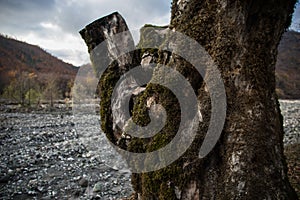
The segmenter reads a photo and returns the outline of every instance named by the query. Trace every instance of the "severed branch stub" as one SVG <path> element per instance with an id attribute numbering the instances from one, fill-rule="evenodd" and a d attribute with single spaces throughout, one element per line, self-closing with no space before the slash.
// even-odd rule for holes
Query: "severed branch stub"
<path id="1" fill-rule="evenodd" d="M 80 32 L 80 33 L 86 44 L 88 48 L 89 53 L 98 45 L 109 38 L 110 36 L 127 31 L 129 30 L 127 25 L 125 21 L 121 15 L 117 12 L 114 12 L 114 13 L 96 20 L 88 25 L 83 29 Z"/>
<path id="2" fill-rule="evenodd" d="M 101 100 L 100 105 L 101 125 L 102 129 L 110 141 L 116 144 L 122 139 L 122 130 L 116 124 L 120 121 L 124 121 L 125 117 L 123 113 L 116 111 L 113 117 L 112 107 L 117 109 L 124 104 L 120 99 L 116 98 L 111 103 L 112 93 L 120 77 L 132 68 L 141 64 L 140 63 L 139 53 L 135 48 L 134 40 L 123 17 L 118 12 L 114 12 L 93 22 L 80 31 L 80 33 L 88 48 L 94 71 L 99 79 L 100 97 Z M 126 85 L 127 89 L 123 87 L 121 91 L 116 91 L 117 96 L 125 96 L 129 99 L 132 95 L 129 90 L 132 88 L 138 89 L 139 87 L 135 80 L 131 79 L 131 85 Z"/>

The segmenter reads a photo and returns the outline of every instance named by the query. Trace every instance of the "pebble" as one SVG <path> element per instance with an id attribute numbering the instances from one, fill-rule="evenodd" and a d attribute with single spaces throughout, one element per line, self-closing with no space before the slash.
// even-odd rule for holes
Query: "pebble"
<path id="1" fill-rule="evenodd" d="M 98 156 L 87 150 L 86 146 L 82 142 L 81 136 L 77 134 L 74 128 L 73 114 L 66 113 L 63 118 L 54 113 L 11 113 L 0 112 L 0 139 L 1 143 L 0 160 L 0 182 L 4 183 L 1 187 L 1 199 L 16 199 L 20 197 L 19 195 L 29 195 L 31 199 L 87 199 L 86 193 L 88 186 L 95 186 L 89 189 L 89 196 L 104 199 L 116 199 L 121 198 L 125 195 L 129 196 L 132 192 L 132 188 L 128 176 L 124 179 L 124 175 L 120 172 L 112 170 L 101 161 Z M 98 124 L 91 124 L 91 116 L 85 115 L 75 124 L 84 127 L 92 127 L 100 125 Z M 114 195 L 109 192 L 112 188 L 123 185 L 123 194 L 119 193 Z M 90 134 L 98 134 L 98 129 L 93 129 L 89 128 Z M 99 193 L 93 193 L 93 189 Z M 117 181 L 117 185 L 113 183 Z"/>
<path id="2" fill-rule="evenodd" d="M 5 176 L 0 177 L 0 183 L 5 183 L 9 182 L 10 178 L 10 176 L 9 175 L 5 175 Z"/>
<path id="3" fill-rule="evenodd" d="M 10 175 L 10 176 L 14 175 L 14 170 L 9 169 L 8 171 L 8 175 Z"/>
<path id="4" fill-rule="evenodd" d="M 89 182 L 88 181 L 87 179 L 83 178 L 79 181 L 79 185 L 82 187 L 87 187 Z"/>
<path id="5" fill-rule="evenodd" d="M 97 192 L 96 193 L 101 191 L 103 187 L 102 188 L 102 183 L 98 182 L 98 184 L 97 182 L 93 188 L 93 192 Z"/>

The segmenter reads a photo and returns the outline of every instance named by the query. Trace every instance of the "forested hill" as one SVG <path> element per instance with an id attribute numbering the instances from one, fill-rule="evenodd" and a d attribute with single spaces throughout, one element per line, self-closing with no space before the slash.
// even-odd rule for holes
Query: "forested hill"
<path id="1" fill-rule="evenodd" d="M 70 64 L 68 64 L 51 55 L 42 49 L 40 47 L 23 42 L 0 35 L 0 94 L 9 83 L 23 72 L 30 73 L 34 73 L 37 77 L 38 81 L 43 85 L 45 85 L 54 77 L 59 83 L 62 90 L 67 87 L 67 83 L 73 81 L 76 75 L 78 68 Z M 300 42 L 300 33 L 292 31 L 288 31 L 284 35 L 279 46 L 278 57 L 276 67 L 277 91 L 278 94 L 281 99 L 300 99 Z M 66 91 L 62 91 L 63 94 Z"/>
<path id="2" fill-rule="evenodd" d="M 70 64 L 68 64 L 51 55 L 44 50 L 37 46 L 28 44 L 17 40 L 0 35 L 0 92 L 2 92 L 5 87 L 10 84 L 11 81 L 21 76 L 22 73 L 26 73 L 31 75 L 35 77 L 41 85 L 46 85 L 47 83 L 55 78 L 61 87 L 65 87 L 67 83 L 75 78 L 78 68 Z"/>
<path id="3" fill-rule="evenodd" d="M 276 70 L 277 88 L 277 92 L 280 98 L 285 99 L 300 99 L 300 33 L 293 31 L 289 31 L 284 34 L 279 47 L 279 51 L 277 61 Z"/>

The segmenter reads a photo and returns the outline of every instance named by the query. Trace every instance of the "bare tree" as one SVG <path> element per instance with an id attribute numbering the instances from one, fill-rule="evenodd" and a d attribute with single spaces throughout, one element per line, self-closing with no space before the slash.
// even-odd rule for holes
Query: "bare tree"
<path id="1" fill-rule="evenodd" d="M 20 72 L 15 71 L 17 72 L 14 72 L 13 78 L 8 86 L 4 89 L 3 96 L 4 97 L 10 100 L 15 101 L 19 103 L 24 106 L 25 105 L 31 105 L 31 101 L 32 99 L 31 94 L 35 92 L 35 96 L 40 94 L 40 85 L 38 81 L 36 79 L 37 76 L 33 73 L 24 72 L 18 71 Z"/>
<path id="2" fill-rule="evenodd" d="M 49 76 L 51 76 L 51 78 L 49 78 L 46 86 L 45 87 L 43 91 L 43 99 L 49 101 L 50 107 L 53 107 L 54 105 L 54 101 L 60 99 L 62 96 L 62 94 L 59 87 L 58 83 L 59 83 L 56 75 L 54 74 L 53 74 Z"/>

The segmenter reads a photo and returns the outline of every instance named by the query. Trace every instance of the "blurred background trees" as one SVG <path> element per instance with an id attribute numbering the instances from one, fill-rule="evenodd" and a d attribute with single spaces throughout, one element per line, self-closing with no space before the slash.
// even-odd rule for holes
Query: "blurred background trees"
<path id="1" fill-rule="evenodd" d="M 14 76 L 13 77 L 8 85 L 4 88 L 2 96 L 7 102 L 20 104 L 22 106 L 39 106 L 42 102 L 47 103 L 53 108 L 55 101 L 70 97 L 72 84 L 71 82 L 67 84 L 67 88 L 63 85 L 65 84 L 61 84 L 60 80 L 56 74 L 49 74 L 46 81 L 41 81 L 39 77 L 34 73 L 16 71 L 12 72 Z"/>

